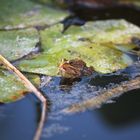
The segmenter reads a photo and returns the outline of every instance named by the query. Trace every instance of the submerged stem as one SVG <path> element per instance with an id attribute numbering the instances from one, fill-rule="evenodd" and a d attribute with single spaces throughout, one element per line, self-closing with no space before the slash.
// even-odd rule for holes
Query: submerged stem
<path id="1" fill-rule="evenodd" d="M 40 139 L 43 128 L 45 122 L 47 107 L 46 102 L 45 104 L 42 104 L 42 109 L 40 121 L 38 125 L 38 127 L 35 134 L 34 139 L 35 140 L 39 140 Z"/>

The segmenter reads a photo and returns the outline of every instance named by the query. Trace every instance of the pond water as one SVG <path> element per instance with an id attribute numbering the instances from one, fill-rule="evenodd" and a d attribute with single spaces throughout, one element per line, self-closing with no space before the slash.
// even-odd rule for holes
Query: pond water
<path id="1" fill-rule="evenodd" d="M 71 115 L 67 115 L 60 113 L 60 110 L 74 103 L 88 99 L 96 95 L 96 90 L 101 90 L 104 86 L 108 86 L 120 83 L 121 81 L 125 81 L 134 77 L 140 74 L 139 64 L 137 64 L 126 69 L 126 70 L 117 72 L 113 74 L 107 75 L 103 75 L 95 74 L 88 78 L 84 78 L 78 82 L 76 82 L 72 85 L 67 86 L 63 84 L 65 82 L 58 78 L 54 77 L 48 86 L 42 88 L 42 91 L 47 94 L 51 102 L 50 112 L 48 114 L 47 120 L 43 130 L 41 140 L 79 140 L 77 139 L 86 140 L 93 140 L 91 139 L 100 140 L 125 140 L 123 139 L 130 140 L 139 140 L 140 138 L 140 97 L 140 90 L 136 90 L 126 93 L 118 98 L 113 100 L 97 109 L 93 110 L 87 110 L 87 111 Z M 29 94 L 23 99 L 14 103 L 5 105 L 0 105 L 0 140 L 32 140 L 39 120 L 40 111 L 40 107 L 33 95 Z M 140 19 L 140 10 L 128 7 L 115 7 L 117 8 L 101 9 L 103 10 L 83 9 L 78 8 L 76 9 L 72 9 L 76 12 L 75 16 L 68 19 L 65 22 L 66 25 L 73 24 L 83 24 L 85 21 L 90 20 L 101 19 L 124 18 L 133 23 L 140 26 L 140 21 L 137 19 Z"/>
<path id="2" fill-rule="evenodd" d="M 140 90 L 136 90 L 125 94 L 115 101 L 117 103 L 103 105 L 100 109 L 92 110 L 81 113 L 66 116 L 58 115 L 49 119 L 46 123 L 43 131 L 42 140 L 48 139 L 53 140 L 60 140 L 64 139 L 71 140 L 75 140 L 79 139 L 84 140 L 90 140 L 94 139 L 101 140 L 107 139 L 108 140 L 123 140 L 125 139 L 130 140 L 134 139 L 139 140 L 140 126 L 140 108 L 139 110 L 140 102 L 140 93 L 139 95 Z M 0 117 L 0 140 L 31 140 L 34 134 L 37 123 L 38 117 L 37 104 L 32 100 L 33 96 L 28 96 L 22 100 L 15 103 L 0 107 L 1 114 Z"/>

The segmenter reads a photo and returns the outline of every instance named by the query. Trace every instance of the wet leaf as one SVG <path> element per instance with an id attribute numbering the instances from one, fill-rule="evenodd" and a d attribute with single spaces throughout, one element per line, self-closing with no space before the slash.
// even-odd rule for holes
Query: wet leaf
<path id="1" fill-rule="evenodd" d="M 0 54 L 6 57 L 7 59 L 11 61 L 11 60 L 15 60 L 20 58 L 28 54 L 33 51 L 34 51 L 35 48 L 37 43 L 39 42 L 39 37 L 37 31 L 34 29 L 23 29 L 25 30 L 11 31 L 0 31 Z"/>
<path id="2" fill-rule="evenodd" d="M 24 95 L 28 92 L 29 94 L 29 91 L 25 88 L 23 84 L 14 74 L 4 70 L 0 69 L 0 102 L 5 103 L 13 102 L 20 99 L 24 97 Z M 32 82 L 33 83 L 37 86 L 39 86 L 40 82 L 40 80 L 39 76 L 35 75 L 29 75 L 31 76 L 26 75 Z"/>
<path id="3" fill-rule="evenodd" d="M 65 10 L 65 12 L 58 9 L 51 8 L 37 3 L 30 0 L 20 0 L 20 2 L 17 0 L 2 0 L 0 6 L 1 11 L 0 14 L 0 29 L 8 29 L 19 28 L 23 28 L 33 26 L 39 26 L 50 25 L 58 22 L 64 19 L 68 14 Z"/>
<path id="4" fill-rule="evenodd" d="M 129 5 L 140 6 L 140 1 L 138 0 L 119 0 L 120 3 L 123 4 Z"/>
<path id="5" fill-rule="evenodd" d="M 38 0 L 43 3 L 56 4 L 62 6 L 60 7 L 75 6 L 80 5 L 84 6 L 82 5 L 90 7 L 99 8 L 109 6 L 114 4 L 117 2 L 114 0 L 100 0 L 102 1 L 94 0 L 72 0 L 74 1 L 70 0 Z"/>
<path id="6" fill-rule="evenodd" d="M 6 73 L 8 72 L 1 71 L 0 74 L 0 102 L 9 102 L 17 100 L 23 97 L 23 93 L 24 94 L 28 91 L 16 78 L 16 77 L 11 74 Z"/>
<path id="7" fill-rule="evenodd" d="M 62 33 L 63 27 L 61 24 L 58 24 L 40 32 L 41 36 L 42 45 L 44 52 L 41 54 L 30 59 L 24 60 L 20 62 L 18 66 L 21 70 L 29 72 L 38 73 L 54 76 L 58 75 L 58 67 L 62 59 L 66 59 L 69 60 L 78 58 L 82 60 L 86 63 L 88 67 L 91 66 L 98 72 L 105 73 L 110 73 L 125 68 L 133 63 L 133 61 L 131 57 L 124 52 L 126 52 L 136 47 L 132 42 L 132 38 L 135 37 L 140 38 L 140 29 L 136 26 L 123 20 L 108 20 L 104 21 L 89 22 L 83 26 L 72 26 L 64 33 Z"/>
<path id="8" fill-rule="evenodd" d="M 60 0 L 62 1 L 58 0 L 39 0 L 39 2 L 46 4 L 55 5 L 60 6 L 65 8 L 73 6 L 74 7 L 79 6 L 90 7 L 98 9 L 99 8 L 111 7 L 121 5 L 119 6 L 123 5 L 127 5 L 132 6 L 132 5 L 136 6 L 140 6 L 140 1 L 138 0 L 116 0 L 118 1 L 114 0 L 73 0 L 75 1 L 69 0 L 71 1 L 67 0 Z"/>
<path id="9" fill-rule="evenodd" d="M 38 1 L 43 3 L 46 4 L 53 4 L 60 3 L 64 3 L 64 0 L 59 1 L 61 0 L 38 0 Z"/>

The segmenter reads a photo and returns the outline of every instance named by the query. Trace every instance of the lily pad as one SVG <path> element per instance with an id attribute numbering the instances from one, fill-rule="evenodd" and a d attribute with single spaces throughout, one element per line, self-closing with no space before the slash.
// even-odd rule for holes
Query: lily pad
<path id="1" fill-rule="evenodd" d="M 41 54 L 30 59 L 24 60 L 19 62 L 18 68 L 23 71 L 38 73 L 54 76 L 58 75 L 58 66 L 63 58 L 69 60 L 77 58 L 82 60 L 86 62 L 87 66 L 93 66 L 97 72 L 106 73 L 110 73 L 125 68 L 133 63 L 133 61 L 131 57 L 124 52 L 126 52 L 136 47 L 131 40 L 134 37 L 140 37 L 140 29 L 136 26 L 124 20 L 107 20 L 103 21 L 90 22 L 82 26 L 72 26 L 64 33 L 62 33 L 63 28 L 63 24 L 58 24 L 40 32 L 42 44 L 44 52 Z"/>
<path id="2" fill-rule="evenodd" d="M 15 31 L 0 31 L 0 54 L 4 56 L 9 60 L 12 61 L 10 60 L 15 60 L 20 58 L 28 54 L 34 50 L 36 45 L 39 41 L 39 38 L 38 33 L 35 29 L 31 28 L 32 29 L 27 29 Z"/>
<path id="3" fill-rule="evenodd" d="M 22 98 L 23 98 L 26 93 L 29 92 L 28 89 L 26 89 L 22 82 L 13 74 L 7 71 L 0 69 L 0 102 L 3 103 L 13 102 Z M 31 81 L 37 86 L 39 86 L 40 82 L 40 80 L 39 76 L 35 75 L 31 75 L 30 78 Z"/>
<path id="4" fill-rule="evenodd" d="M 66 8 L 64 7 L 73 6 L 77 6 L 79 5 L 88 7 L 97 8 L 102 8 L 116 6 L 119 4 L 123 4 L 124 6 L 124 4 L 129 5 L 140 6 L 140 1 L 138 0 L 104 0 L 100 1 L 94 0 L 73 0 L 75 1 L 69 0 L 71 1 L 67 0 L 60 0 L 62 1 L 58 0 L 40 0 L 38 1 L 45 4 L 56 5 Z"/>
<path id="5" fill-rule="evenodd" d="M 79 27 L 79 28 L 75 26 L 71 26 L 68 31 L 65 32 L 71 34 L 72 34 L 72 36 L 78 39 L 81 39 L 82 37 L 89 40 L 90 42 L 95 43 L 105 43 L 122 44 L 127 44 L 131 43 L 132 36 L 133 37 L 140 37 L 140 28 L 124 20 L 105 20 L 107 21 L 103 21 L 89 22 L 87 23 L 83 26 Z"/>
<path id="6" fill-rule="evenodd" d="M 104 0 L 100 1 L 94 0 L 73 0 L 75 1 L 69 0 L 39 0 L 40 2 L 45 3 L 60 5 L 62 7 L 75 6 L 79 5 L 84 6 L 96 8 L 106 7 L 116 4 L 116 1 L 114 0 Z"/>
<path id="7" fill-rule="evenodd" d="M 139 7 L 140 5 L 140 1 L 138 0 L 120 0 L 118 1 L 122 4 L 132 5 L 137 6 Z"/>
<path id="8" fill-rule="evenodd" d="M 72 5 L 74 3 L 72 1 L 58 0 L 38 0 L 39 2 L 45 4 L 53 6 L 60 7 L 64 9 L 65 9 Z"/>
<path id="9" fill-rule="evenodd" d="M 20 2 L 17 0 L 2 0 L 0 6 L 1 11 L 0 14 L 0 29 L 7 29 L 22 28 L 34 26 L 38 26 L 51 25 L 56 23 L 64 19 L 68 14 L 65 10 L 65 12 L 60 10 L 61 9 L 56 9 L 52 8 L 39 4 L 34 1 L 28 0 L 20 0 Z"/>

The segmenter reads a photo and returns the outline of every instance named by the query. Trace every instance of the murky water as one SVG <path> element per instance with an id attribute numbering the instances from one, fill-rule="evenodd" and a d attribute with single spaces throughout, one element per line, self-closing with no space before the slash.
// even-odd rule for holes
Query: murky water
<path id="1" fill-rule="evenodd" d="M 130 67 L 122 71 L 119 71 L 113 74 L 103 75 L 95 74 L 88 78 L 84 78 L 76 82 L 72 85 L 66 86 L 63 81 L 59 78 L 53 78 L 49 84 L 50 85 L 42 88 L 42 89 L 47 95 L 52 103 L 51 106 L 47 121 L 44 128 L 42 135 L 42 140 L 48 139 L 49 140 L 60 140 L 64 139 L 69 140 L 93 140 L 91 139 L 100 140 L 125 140 L 123 139 L 130 140 L 139 140 L 140 138 L 140 97 L 139 90 L 132 91 L 123 95 L 112 102 L 104 105 L 100 108 L 94 110 L 90 110 L 82 113 L 78 113 L 73 115 L 65 115 L 60 113 L 60 110 L 74 103 L 88 99 L 91 97 L 96 96 L 98 90 L 102 90 L 103 87 L 107 87 L 112 86 L 121 82 L 135 77 L 140 74 L 140 67 L 139 62 L 138 64 Z M 14 103 L 5 105 L 0 105 L 0 140 L 31 140 L 33 137 L 38 123 L 39 117 L 39 106 L 33 95 L 28 95 L 24 99 Z M 140 10 L 128 7 L 115 7 L 117 8 L 101 9 L 103 10 L 84 9 L 76 8 L 78 9 L 73 9 L 76 13 L 74 17 L 70 18 L 65 21 L 66 27 L 70 24 L 82 24 L 88 20 L 110 19 L 114 18 L 115 19 L 124 18 L 133 23 L 140 26 L 140 21 L 137 19 L 140 19 Z"/>
<path id="2" fill-rule="evenodd" d="M 134 139 L 139 140 L 140 126 L 140 108 L 139 110 L 140 102 L 140 93 L 139 95 L 140 90 L 135 90 L 137 91 L 130 92 L 124 95 L 117 99 L 115 103 L 103 105 L 100 109 L 92 110 L 82 113 L 74 114 L 76 115 L 65 116 L 57 114 L 49 114 L 50 116 L 48 120 L 45 125 L 41 139 L 43 140 L 47 139 L 52 140 L 63 140 L 61 139 L 74 140 L 80 139 L 85 140 L 91 140 L 93 139 L 102 140 L 106 139 L 111 140 L 123 140 L 125 139 L 130 140 Z M 1 114 L 0 119 L 0 140 L 31 140 L 33 136 L 35 131 L 35 127 L 37 126 L 38 111 L 36 109 L 37 105 L 35 103 L 32 99 L 32 96 L 27 96 L 26 98 L 18 102 L 4 106 L 0 107 Z"/>

